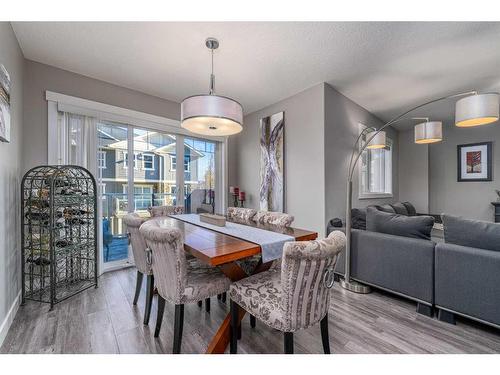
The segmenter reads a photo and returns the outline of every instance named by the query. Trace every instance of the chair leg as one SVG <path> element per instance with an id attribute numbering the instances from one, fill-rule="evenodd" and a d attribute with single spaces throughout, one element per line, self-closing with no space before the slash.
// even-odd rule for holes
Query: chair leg
<path id="1" fill-rule="evenodd" d="M 160 332 L 165 306 L 165 299 L 159 295 L 158 296 L 158 309 L 157 313 L 156 326 L 155 330 L 154 337 L 158 337 Z"/>
<path id="2" fill-rule="evenodd" d="M 143 273 L 142 273 L 139 271 L 137 271 L 136 285 L 135 294 L 134 296 L 133 305 L 136 305 L 139 297 L 142 285 L 143 277 Z"/>
<path id="3" fill-rule="evenodd" d="M 328 314 L 321 320 L 320 324 L 321 328 L 321 332 L 322 342 L 325 355 L 326 354 L 330 354 L 329 334 L 328 331 Z"/>
<path id="4" fill-rule="evenodd" d="M 205 308 L 206 312 L 210 312 L 210 298 L 206 298 L 205 301 Z"/>
<path id="5" fill-rule="evenodd" d="M 182 335 L 183 331 L 184 311 L 184 306 L 185 305 L 181 304 L 179 305 L 175 305 L 175 310 L 174 333 L 173 354 L 179 354 L 181 350 Z"/>
<path id="6" fill-rule="evenodd" d="M 255 328 L 256 326 L 256 320 L 255 316 L 254 316 L 250 314 L 250 322 L 251 328 Z"/>
<path id="7" fill-rule="evenodd" d="M 201 309 L 202 305 L 202 301 L 200 300 L 201 301 L 197 301 L 198 308 L 199 306 Z"/>
<path id="8" fill-rule="evenodd" d="M 223 303 L 226 303 L 227 294 L 225 291 L 222 295 L 221 300 Z"/>
<path id="9" fill-rule="evenodd" d="M 293 333 L 291 332 L 284 332 L 284 350 L 285 354 L 293 354 L 294 350 L 293 345 Z"/>
<path id="10" fill-rule="evenodd" d="M 238 307 L 237 303 L 232 300 L 230 300 L 230 312 L 231 318 L 230 341 L 230 354 L 236 354 L 237 352 L 238 329 L 238 321 L 239 316 L 238 311 L 239 307 Z"/>
<path id="11" fill-rule="evenodd" d="M 147 275 L 147 288 L 146 301 L 145 308 L 144 321 L 144 325 L 148 325 L 150 317 L 153 297 L 154 291 L 154 276 L 152 275 Z"/>

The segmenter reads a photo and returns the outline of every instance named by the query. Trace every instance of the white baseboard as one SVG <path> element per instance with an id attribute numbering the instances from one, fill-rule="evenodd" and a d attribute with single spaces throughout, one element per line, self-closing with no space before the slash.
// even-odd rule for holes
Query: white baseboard
<path id="1" fill-rule="evenodd" d="M 21 292 L 20 290 L 9 310 L 7 314 L 7 315 L 3 321 L 0 326 L 0 347 L 1 347 L 11 325 L 15 317 L 20 305 L 21 299 Z"/>

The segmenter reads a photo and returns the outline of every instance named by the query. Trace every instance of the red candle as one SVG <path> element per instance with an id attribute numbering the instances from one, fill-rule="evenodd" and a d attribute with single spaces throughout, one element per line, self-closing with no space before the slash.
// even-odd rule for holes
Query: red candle
<path id="1" fill-rule="evenodd" d="M 238 187 L 234 187 L 234 192 L 232 193 L 236 196 L 240 195 L 239 194 L 239 188 Z"/>
<path id="2" fill-rule="evenodd" d="M 241 201 L 245 201 L 245 192 L 243 191 L 242 190 L 239 194 L 239 200 Z"/>

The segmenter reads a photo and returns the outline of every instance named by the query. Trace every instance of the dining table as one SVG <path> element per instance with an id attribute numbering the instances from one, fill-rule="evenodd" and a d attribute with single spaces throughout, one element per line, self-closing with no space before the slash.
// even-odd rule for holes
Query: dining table
<path id="1" fill-rule="evenodd" d="M 263 251 L 259 244 L 217 231 L 217 229 L 211 229 L 184 221 L 172 215 L 162 218 L 162 225 L 174 227 L 180 230 L 183 234 L 185 251 L 197 258 L 202 262 L 211 266 L 217 266 L 233 283 L 249 276 L 237 262 L 259 254 Z M 293 237 L 297 241 L 315 240 L 318 236 L 317 232 L 290 227 L 282 227 L 273 225 L 257 223 L 252 221 L 233 221 L 226 218 L 226 221 L 253 227 Z M 228 313 L 209 344 L 206 353 L 211 354 L 223 354 L 230 341 L 230 314 Z M 262 256 L 252 274 L 254 274 L 268 270 L 272 266 L 272 261 L 262 263 Z M 243 318 L 246 312 L 239 308 L 239 324 Z"/>

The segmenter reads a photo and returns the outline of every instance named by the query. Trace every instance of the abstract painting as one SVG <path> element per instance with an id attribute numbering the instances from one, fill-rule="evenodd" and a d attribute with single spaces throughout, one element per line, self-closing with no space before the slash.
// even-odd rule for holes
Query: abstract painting
<path id="1" fill-rule="evenodd" d="M 482 142 L 484 143 L 466 144 L 457 146 L 458 169 L 457 181 L 461 182 L 470 181 L 492 181 L 492 142 Z"/>
<path id="2" fill-rule="evenodd" d="M 260 209 L 265 211 L 284 212 L 284 112 L 280 112 L 260 120 L 260 147 L 261 151 L 260 168 Z"/>
<path id="3" fill-rule="evenodd" d="M 11 86 L 10 77 L 4 65 L 0 64 L 0 141 L 6 142 L 10 142 L 10 90 Z"/>

